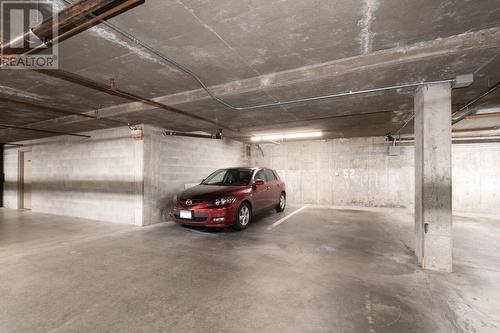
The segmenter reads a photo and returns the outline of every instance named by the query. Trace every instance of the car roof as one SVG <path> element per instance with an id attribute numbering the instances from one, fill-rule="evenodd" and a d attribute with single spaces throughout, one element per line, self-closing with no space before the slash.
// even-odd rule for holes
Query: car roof
<path id="1" fill-rule="evenodd" d="M 252 170 L 267 169 L 271 169 L 267 167 L 255 166 L 251 167 L 245 166 L 241 166 L 243 167 L 235 167 L 225 168 L 228 169 L 247 169 Z"/>

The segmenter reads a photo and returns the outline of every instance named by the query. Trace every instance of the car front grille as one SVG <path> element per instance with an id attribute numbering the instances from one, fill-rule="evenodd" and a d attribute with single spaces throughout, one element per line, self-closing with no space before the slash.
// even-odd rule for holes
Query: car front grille
<path id="1" fill-rule="evenodd" d="M 191 205 L 187 205 L 186 202 L 189 198 L 181 198 L 178 200 L 181 205 L 185 207 L 193 207 L 198 205 L 204 202 L 206 200 L 202 199 L 190 199 L 191 201 Z"/>

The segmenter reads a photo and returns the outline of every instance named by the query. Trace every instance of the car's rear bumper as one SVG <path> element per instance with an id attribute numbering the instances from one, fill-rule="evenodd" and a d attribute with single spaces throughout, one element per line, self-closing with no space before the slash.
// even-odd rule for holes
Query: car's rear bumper
<path id="1" fill-rule="evenodd" d="M 234 225 L 236 221 L 236 212 L 237 208 L 234 204 L 228 207 L 220 208 L 195 208 L 197 207 L 189 208 L 183 207 L 178 204 L 170 211 L 170 216 L 174 222 L 185 225 L 209 227 L 220 228 Z M 193 219 L 184 219 L 180 218 L 180 210 L 188 210 L 192 212 Z"/>

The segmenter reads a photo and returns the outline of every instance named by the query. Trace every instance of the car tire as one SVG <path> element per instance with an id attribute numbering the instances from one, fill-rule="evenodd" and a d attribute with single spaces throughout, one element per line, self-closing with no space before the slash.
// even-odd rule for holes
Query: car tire
<path id="1" fill-rule="evenodd" d="M 236 222 L 234 226 L 234 229 L 238 230 L 242 230 L 246 229 L 251 221 L 252 217 L 252 211 L 250 206 L 247 202 L 243 202 L 238 209 L 236 218 Z"/>
<path id="2" fill-rule="evenodd" d="M 286 196 L 284 192 L 283 191 L 280 195 L 280 198 L 277 206 L 276 207 L 276 211 L 279 212 L 283 212 L 285 210 L 286 206 Z"/>

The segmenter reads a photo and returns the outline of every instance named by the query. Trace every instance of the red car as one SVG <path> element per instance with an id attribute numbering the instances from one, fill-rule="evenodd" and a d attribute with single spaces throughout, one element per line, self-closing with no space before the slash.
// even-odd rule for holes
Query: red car
<path id="1" fill-rule="evenodd" d="M 176 223 L 187 225 L 210 227 L 233 227 L 241 231 L 246 228 L 254 215 L 273 208 L 280 212 L 284 210 L 286 205 L 286 197 L 285 184 L 274 170 L 259 167 L 251 168 L 242 167 L 217 170 L 196 186 L 188 189 L 181 194 L 170 214 Z"/>

